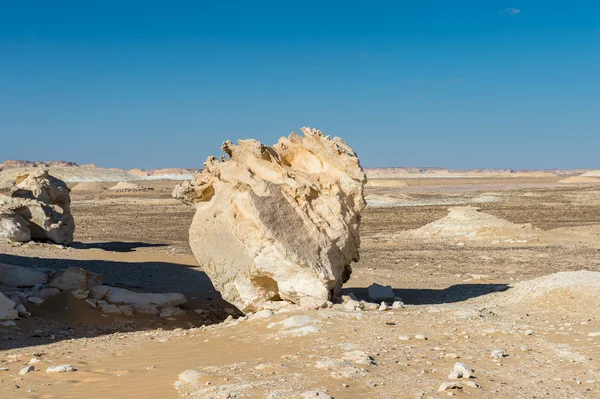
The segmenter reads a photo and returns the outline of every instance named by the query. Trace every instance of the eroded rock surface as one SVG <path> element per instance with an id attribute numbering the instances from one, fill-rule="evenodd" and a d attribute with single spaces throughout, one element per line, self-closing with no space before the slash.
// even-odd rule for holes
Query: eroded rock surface
<path id="1" fill-rule="evenodd" d="M 0 237 L 10 241 L 23 242 L 33 239 L 52 242 L 64 245 L 72 244 L 75 225 L 73 217 L 70 211 L 70 191 L 64 182 L 49 175 L 47 170 L 41 170 L 31 173 L 27 173 L 17 176 L 10 196 L 0 196 Z"/>
<path id="2" fill-rule="evenodd" d="M 354 151 L 340 138 L 331 139 L 317 129 L 303 128 L 304 137 L 293 133 L 288 138 L 282 137 L 274 147 L 264 145 L 255 140 L 239 140 L 237 146 L 228 141 L 221 146 L 230 159 L 209 157 L 202 172 L 196 174 L 193 180 L 177 186 L 173 193 L 174 197 L 197 208 L 190 230 L 190 245 L 197 259 L 223 297 L 243 311 L 261 309 L 271 301 L 283 300 L 311 308 L 323 306 L 328 300 L 338 298 L 342 284 L 350 277 L 352 262 L 359 259 L 359 236 L 360 212 L 365 206 L 363 192 L 366 176 Z"/>

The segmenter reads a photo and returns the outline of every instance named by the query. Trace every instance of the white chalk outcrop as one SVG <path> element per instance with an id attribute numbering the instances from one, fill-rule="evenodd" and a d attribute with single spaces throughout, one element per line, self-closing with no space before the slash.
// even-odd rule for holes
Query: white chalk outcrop
<path id="1" fill-rule="evenodd" d="M 75 225 L 74 220 L 70 212 L 70 190 L 63 181 L 50 176 L 46 170 L 39 170 L 34 173 L 27 173 L 17 176 L 10 196 L 0 195 L 0 238 L 11 241 L 20 242 L 26 242 L 32 239 L 52 242 L 64 245 L 72 244 Z"/>
<path id="2" fill-rule="evenodd" d="M 354 151 L 340 137 L 332 139 L 315 129 L 303 128 L 304 137 L 293 133 L 287 138 L 282 137 L 274 147 L 266 146 L 255 140 L 239 140 L 237 146 L 228 141 L 221 146 L 230 159 L 209 157 L 202 172 L 196 174 L 193 180 L 177 186 L 173 193 L 174 197 L 197 208 L 190 230 L 190 245 L 200 264 L 224 298 L 243 311 L 256 310 L 274 305 L 272 301 L 283 300 L 311 308 L 323 306 L 327 301 L 338 297 L 342 285 L 350 276 L 352 262 L 359 259 L 359 236 L 360 212 L 365 206 L 363 192 L 366 176 Z"/>

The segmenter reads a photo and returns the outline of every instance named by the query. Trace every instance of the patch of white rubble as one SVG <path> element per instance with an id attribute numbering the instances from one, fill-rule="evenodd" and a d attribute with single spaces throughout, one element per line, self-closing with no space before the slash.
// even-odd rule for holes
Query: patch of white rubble
<path id="1" fill-rule="evenodd" d="M 12 265 L 0 264 L 0 320 L 12 320 L 30 315 L 25 305 L 41 305 L 45 301 L 62 292 L 66 292 L 76 298 L 84 301 L 92 308 L 98 309 L 102 312 L 115 315 L 132 316 L 136 314 L 146 314 L 159 316 L 163 318 L 181 316 L 186 312 L 178 306 L 187 302 L 186 297 L 180 293 L 140 293 L 120 288 L 103 285 L 104 276 L 78 268 L 71 268 L 54 271 L 47 269 L 39 269 Z"/>

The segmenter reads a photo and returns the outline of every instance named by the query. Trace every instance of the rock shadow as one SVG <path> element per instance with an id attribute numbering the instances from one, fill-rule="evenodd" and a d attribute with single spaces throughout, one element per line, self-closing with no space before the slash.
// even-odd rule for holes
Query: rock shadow
<path id="1" fill-rule="evenodd" d="M 92 243 L 74 242 L 72 245 L 73 248 L 80 249 L 101 249 L 106 251 L 117 252 L 132 252 L 138 248 L 147 248 L 166 247 L 170 244 L 158 243 L 132 242 L 102 242 Z"/>
<path id="2" fill-rule="evenodd" d="M 71 293 L 64 291 L 38 305 L 28 303 L 26 306 L 32 317 L 16 320 L 16 326 L 0 327 L 0 350 L 6 350 L 52 343 L 58 341 L 84 337 L 88 338 L 120 332 L 130 332 L 161 329 L 186 328 L 217 324 L 223 321 L 233 312 L 234 317 L 242 316 L 234 306 L 225 301 L 215 289 L 207 275 L 197 267 L 175 263 L 148 261 L 150 262 L 129 262 L 102 260 L 82 260 L 32 257 L 6 254 L 0 254 L 0 263 L 19 266 L 57 270 L 73 267 L 104 275 L 106 285 L 116 286 L 138 292 L 164 293 L 169 292 L 180 292 L 186 295 L 188 302 L 179 306 L 186 311 L 185 316 L 179 316 L 171 319 L 145 315 L 137 315 L 130 317 L 122 315 L 115 316 L 104 314 L 83 301 L 74 297 Z"/>
<path id="3" fill-rule="evenodd" d="M 416 305 L 429 305 L 462 302 L 477 297 L 490 294 L 496 292 L 500 292 L 508 290 L 510 286 L 506 284 L 457 284 L 444 289 L 411 289 L 397 288 L 393 289 L 396 296 L 401 298 L 405 304 Z M 342 290 L 343 295 L 353 292 L 359 299 L 369 301 L 368 288 L 362 287 L 349 287 Z"/>

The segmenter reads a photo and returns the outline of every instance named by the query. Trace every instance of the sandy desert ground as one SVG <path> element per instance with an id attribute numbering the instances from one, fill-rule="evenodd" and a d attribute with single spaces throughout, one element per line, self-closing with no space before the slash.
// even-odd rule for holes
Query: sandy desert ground
<path id="1" fill-rule="evenodd" d="M 363 214 L 361 258 L 344 290 L 367 301 L 367 287 L 374 282 L 392 286 L 406 306 L 387 310 L 346 310 L 343 304 L 317 311 L 294 309 L 245 317 L 221 299 L 189 250 L 186 234 L 195 210 L 170 198 L 175 181 L 145 181 L 138 184 L 154 190 L 129 192 L 108 191 L 109 183 L 88 184 L 72 190 L 72 209 L 77 225 L 75 246 L 68 248 L 38 243 L 19 245 L 0 244 L 0 263 L 57 269 L 76 266 L 104 275 L 108 284 L 146 292 L 182 292 L 190 298 L 184 316 L 166 320 L 150 316 L 146 318 L 110 317 L 63 293 L 39 305 L 28 305 L 33 317 L 16 321 L 16 326 L 0 326 L 0 398 L 369 398 L 600 398 L 600 280 L 594 272 L 600 272 L 600 183 L 561 184 L 558 176 L 502 178 L 410 179 L 366 186 L 368 206 Z M 456 362 L 462 362 L 474 370 L 472 378 L 448 379 Z M 48 375 L 47 366 L 71 363 L 78 371 Z M 34 370 L 21 376 L 19 372 L 34 358 L 39 359 Z M 438 392 L 441 384 L 450 382 L 448 389 Z"/>

